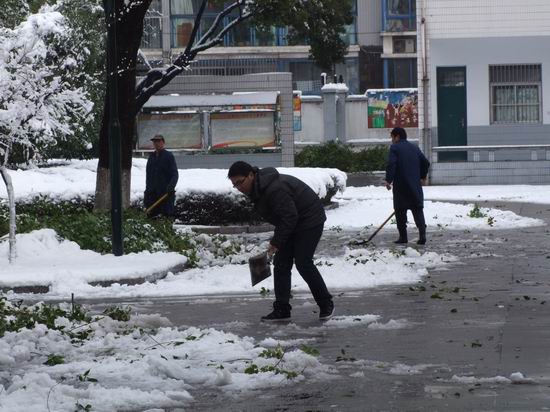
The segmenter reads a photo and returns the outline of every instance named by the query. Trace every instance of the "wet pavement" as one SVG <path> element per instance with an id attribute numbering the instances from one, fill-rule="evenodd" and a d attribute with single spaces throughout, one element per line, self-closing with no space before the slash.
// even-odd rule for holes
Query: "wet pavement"
<path id="1" fill-rule="evenodd" d="M 460 261 L 443 270 L 433 270 L 420 283 L 354 291 L 333 291 L 337 315 L 380 315 L 379 323 L 389 325 L 392 319 L 405 327 L 376 329 L 363 326 L 340 328 L 322 327 L 317 319 L 317 309 L 309 294 L 297 294 L 293 301 L 293 322 L 287 325 L 272 325 L 259 322 L 259 317 L 270 310 L 272 296 L 244 295 L 151 299 L 122 302 L 143 313 L 160 313 L 170 319 L 174 325 L 212 327 L 256 338 L 308 339 L 308 345 L 319 350 L 321 363 L 332 366 L 335 373 L 330 377 L 312 377 L 296 384 L 238 394 L 226 394 L 222 390 L 190 391 L 196 401 L 189 410 L 204 411 L 523 411 L 550 410 L 550 229 L 546 226 L 511 230 L 469 231 L 431 231 L 424 250 L 455 255 Z M 550 224 L 550 205 L 493 203 L 487 205 L 514 211 L 521 215 L 543 219 Z M 319 248 L 321 254 L 337 255 L 357 233 L 331 231 L 324 236 Z M 528 379 L 518 383 L 497 383 L 482 378 L 508 377 L 515 372 L 520 372 Z M 382 232 L 373 240 L 378 247 L 391 247 L 396 232 Z M 453 380 L 453 376 L 478 378 L 470 382 Z"/>

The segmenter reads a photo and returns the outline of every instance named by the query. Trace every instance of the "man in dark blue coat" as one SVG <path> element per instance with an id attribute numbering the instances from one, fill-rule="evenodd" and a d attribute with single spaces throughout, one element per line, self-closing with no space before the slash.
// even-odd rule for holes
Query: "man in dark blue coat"
<path id="1" fill-rule="evenodd" d="M 423 209 L 423 193 L 422 186 L 425 182 L 430 164 L 427 159 L 417 146 L 407 141 L 406 131 L 402 128 L 394 128 L 391 132 L 392 146 L 391 144 L 386 171 L 386 186 L 389 191 L 393 186 L 393 200 L 397 226 L 399 233 L 399 239 L 394 243 L 407 243 L 407 210 L 411 210 L 414 220 L 419 232 L 419 237 L 417 244 L 426 244 L 426 227 Z"/>
<path id="2" fill-rule="evenodd" d="M 163 215 L 169 217 L 174 216 L 175 192 L 175 188 L 179 177 L 175 159 L 172 153 L 165 149 L 165 138 L 161 135 L 155 135 L 151 140 L 156 150 L 149 155 L 146 167 L 146 189 L 144 195 L 144 204 L 146 208 L 153 204 L 166 193 L 169 194 L 168 198 L 150 212 L 149 216 Z"/>
<path id="3" fill-rule="evenodd" d="M 268 253 L 274 255 L 274 278 L 275 300 L 272 312 L 261 319 L 263 321 L 282 321 L 290 319 L 291 268 L 295 265 L 302 278 L 306 281 L 319 308 L 319 320 L 328 320 L 333 316 L 334 308 L 332 297 L 328 291 L 324 281 L 313 261 L 314 252 L 322 235 L 326 217 L 323 206 L 318 196 L 307 184 L 292 176 L 278 173 L 276 169 L 271 167 L 260 169 L 242 161 L 237 161 L 229 168 L 228 176 L 235 188 L 249 197 L 253 203 L 256 211 L 267 221 L 275 226 Z"/>

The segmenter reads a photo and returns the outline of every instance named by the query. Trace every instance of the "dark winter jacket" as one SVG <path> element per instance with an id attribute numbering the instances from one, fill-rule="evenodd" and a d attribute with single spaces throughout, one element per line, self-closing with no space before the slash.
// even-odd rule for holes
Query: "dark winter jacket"
<path id="1" fill-rule="evenodd" d="M 158 198 L 167 193 L 174 191 L 179 177 L 175 159 L 172 153 L 164 149 L 159 152 L 152 152 L 149 156 L 146 167 L 146 189 L 144 202 L 146 207 L 154 203 Z M 158 208 L 158 212 L 167 215 L 173 215 L 174 209 L 174 202 L 175 198 L 173 195 Z"/>
<path id="2" fill-rule="evenodd" d="M 275 226 L 274 236 L 271 241 L 273 245 L 280 249 L 288 239 L 292 233 L 315 227 L 324 223 L 326 216 L 322 203 L 317 194 L 306 184 L 293 176 L 281 174 L 274 168 L 269 167 L 261 169 L 254 168 L 255 176 L 254 185 L 250 197 L 257 212 L 267 221 Z"/>
<path id="3" fill-rule="evenodd" d="M 414 209 L 423 207 L 423 192 L 420 180 L 426 178 L 430 164 L 427 159 L 417 146 L 403 139 L 392 145 L 391 144 L 386 172 L 386 181 L 393 184 L 393 197 L 394 209 Z"/>

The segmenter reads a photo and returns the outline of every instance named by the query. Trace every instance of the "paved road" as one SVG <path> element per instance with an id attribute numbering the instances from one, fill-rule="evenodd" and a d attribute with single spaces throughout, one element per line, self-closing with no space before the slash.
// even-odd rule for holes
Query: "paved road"
<path id="1" fill-rule="evenodd" d="M 258 322 L 258 317 L 269 310 L 270 300 L 259 296 L 218 296 L 214 299 L 188 298 L 130 302 L 139 311 L 161 313 L 177 324 L 230 329 L 234 319 L 245 323 L 232 331 L 260 339 L 277 333 L 281 339 L 314 338 L 312 345 L 320 351 L 322 362 L 335 368 L 339 374 L 330 380 L 311 381 L 271 390 L 253 392 L 235 398 L 216 391 L 193 393 L 197 401 L 191 410 L 202 411 L 523 411 L 550 410 L 550 234 L 547 227 L 485 232 L 445 231 L 430 233 L 427 249 L 442 253 L 447 252 L 459 257 L 461 262 L 447 270 L 433 271 L 421 283 L 339 293 L 335 301 L 338 313 L 351 315 L 378 314 L 381 323 L 405 318 L 410 327 L 398 329 L 378 330 L 362 327 L 340 329 L 318 328 L 314 306 L 301 305 L 312 300 L 308 294 L 295 296 L 293 318 L 298 327 L 266 325 Z M 485 382 L 457 383 L 450 380 L 454 375 L 481 378 L 508 377 L 514 372 L 522 372 L 532 383 L 517 384 Z M 497 204 L 496 206 L 550 222 L 550 205 Z M 333 233 L 325 237 L 320 249 L 335 251 L 352 233 Z M 388 246 L 395 235 L 381 234 L 376 239 L 379 245 Z M 355 358 L 355 362 L 337 361 L 338 357 Z"/>

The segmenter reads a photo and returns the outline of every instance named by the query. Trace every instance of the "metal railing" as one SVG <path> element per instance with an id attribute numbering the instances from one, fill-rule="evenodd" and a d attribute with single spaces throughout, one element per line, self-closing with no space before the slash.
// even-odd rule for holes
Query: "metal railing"
<path id="1" fill-rule="evenodd" d="M 519 150 L 523 151 L 530 150 L 531 152 L 530 160 L 534 161 L 541 160 L 550 160 L 550 144 L 520 144 L 516 145 L 487 145 L 465 146 L 438 146 L 432 147 L 432 161 L 437 164 L 438 160 L 438 154 L 448 152 L 465 152 L 472 153 L 472 157 L 467 160 L 470 162 L 481 162 L 481 153 L 488 153 L 487 160 L 482 160 L 484 161 L 495 162 L 495 152 L 509 150 Z M 540 157 L 539 154 L 540 150 L 545 152 L 544 156 Z"/>

